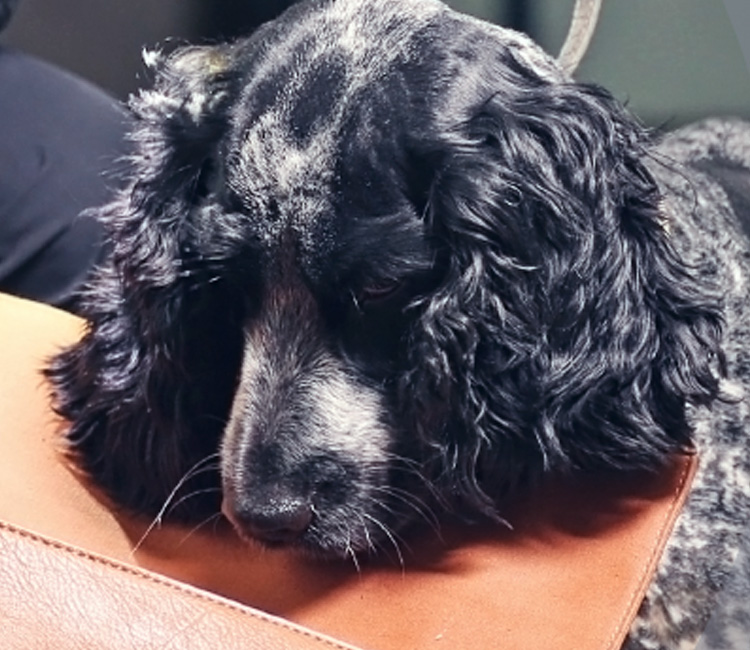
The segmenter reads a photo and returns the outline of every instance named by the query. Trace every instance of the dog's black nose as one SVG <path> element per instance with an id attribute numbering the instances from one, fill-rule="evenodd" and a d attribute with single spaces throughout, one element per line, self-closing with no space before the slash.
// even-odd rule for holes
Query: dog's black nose
<path id="1" fill-rule="evenodd" d="M 294 542 L 305 532 L 312 522 L 314 514 L 312 505 L 303 499 L 284 498 L 255 503 L 247 502 L 230 506 L 227 516 L 242 533 L 266 543 L 273 545 L 282 545 Z"/>

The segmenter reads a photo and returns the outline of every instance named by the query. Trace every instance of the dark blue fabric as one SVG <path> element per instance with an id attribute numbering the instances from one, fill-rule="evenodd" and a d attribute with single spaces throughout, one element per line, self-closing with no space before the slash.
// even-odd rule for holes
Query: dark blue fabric
<path id="1" fill-rule="evenodd" d="M 82 210 L 105 202 L 116 182 L 111 172 L 126 152 L 127 115 L 116 101 L 86 82 L 55 67 L 15 51 L 0 48 L 0 290 L 39 300 L 70 309 L 75 307 L 74 294 L 101 253 L 101 227 L 89 217 L 80 215 Z"/>
<path id="2" fill-rule="evenodd" d="M 8 23 L 17 5 L 19 0 L 0 0 L 0 30 L 2 30 Z"/>

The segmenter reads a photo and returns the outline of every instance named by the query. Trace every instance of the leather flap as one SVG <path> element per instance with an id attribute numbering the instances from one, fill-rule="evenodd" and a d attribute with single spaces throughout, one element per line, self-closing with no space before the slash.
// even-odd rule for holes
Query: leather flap
<path id="1" fill-rule="evenodd" d="M 0 523 L 0 636 L 4 650 L 67 650 L 121 648 L 130 650 L 159 648 L 181 650 L 357 650 L 350 646 L 311 632 L 294 624 L 159 576 L 36 536 L 20 529 Z"/>
<path id="2" fill-rule="evenodd" d="M 242 543 L 219 521 L 191 530 L 167 524 L 149 529 L 150 522 L 118 512 L 65 459 L 60 441 L 64 425 L 49 410 L 47 390 L 38 372 L 45 357 L 80 334 L 83 324 L 71 316 L 37 304 L 0 296 L 0 505 L 0 520 L 10 523 L 0 530 L 0 585 L 0 638 L 30 640 L 36 631 L 46 644 L 21 647 L 71 647 L 49 639 L 91 639 L 91 647 L 140 647 L 130 642 L 110 642 L 108 634 L 132 621 L 144 620 L 140 633 L 151 648 L 165 640 L 218 634 L 212 647 L 233 647 L 233 639 L 268 639 L 262 647 L 309 648 L 320 640 L 284 629 L 280 637 L 268 636 L 279 622 L 239 604 L 245 604 L 338 639 L 373 650 L 440 648 L 475 648 L 601 650 L 619 648 L 637 610 L 688 489 L 697 462 L 695 456 L 681 456 L 658 474 L 588 476 L 545 486 L 529 498 L 521 500 L 507 516 L 514 528 L 443 528 L 440 538 L 431 531 L 402 545 L 403 567 L 393 557 L 381 563 L 363 562 L 359 573 L 351 563 L 317 562 L 284 552 L 266 551 Z M 234 606 L 164 580 L 161 575 L 237 602 Z M 41 542 L 39 535 L 57 542 Z"/>

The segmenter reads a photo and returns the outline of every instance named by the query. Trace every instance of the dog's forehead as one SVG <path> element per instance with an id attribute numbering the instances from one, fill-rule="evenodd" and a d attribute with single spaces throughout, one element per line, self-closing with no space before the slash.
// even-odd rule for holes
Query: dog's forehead
<path id="1" fill-rule="evenodd" d="M 353 159 L 375 175 L 394 163 L 394 156 L 383 156 L 389 163 L 378 166 L 376 159 L 403 131 L 414 130 L 416 119 L 428 122 L 430 108 L 414 119 L 410 97 L 420 97 L 422 107 L 441 101 L 441 84 L 457 72 L 446 63 L 453 47 L 474 58 L 476 70 L 482 57 L 493 56 L 492 49 L 509 46 L 523 57 L 545 59 L 536 46 L 517 33 L 456 13 L 438 0 L 320 0 L 307 3 L 261 30 L 241 57 L 244 76 L 241 93 L 234 107 L 226 178 L 229 189 L 242 199 L 255 214 L 274 214 L 274 219 L 265 224 L 269 231 L 288 231 L 290 227 L 309 232 L 309 225 L 336 211 L 331 203 L 340 194 L 342 175 L 352 179 Z M 375 178 L 374 186 L 386 186 Z M 530 65 L 543 65 L 529 58 Z"/>
<path id="2" fill-rule="evenodd" d="M 359 113 L 356 140 L 363 143 L 368 140 L 367 112 L 377 101 L 378 94 L 387 93 L 388 83 L 399 63 L 409 59 L 415 36 L 445 8 L 441 3 L 428 0 L 400 0 L 395 2 L 338 0 L 313 6 L 307 13 L 282 23 L 266 36 L 267 42 L 253 52 L 240 98 L 236 105 L 232 141 L 232 159 L 228 175 L 230 186 L 239 193 L 259 198 L 269 194 L 286 204 L 289 212 L 311 215 L 328 207 L 320 203 L 322 196 L 328 195 L 340 156 L 344 130 L 351 124 L 353 113 Z M 351 148 L 353 138 L 349 137 L 346 144 Z"/>

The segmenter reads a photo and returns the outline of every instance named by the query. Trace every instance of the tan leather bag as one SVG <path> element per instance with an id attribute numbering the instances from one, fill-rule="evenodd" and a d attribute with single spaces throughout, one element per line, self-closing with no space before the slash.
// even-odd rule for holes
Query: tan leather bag
<path id="1" fill-rule="evenodd" d="M 373 650 L 417 649 L 598 650 L 618 648 L 624 639 L 687 492 L 697 462 L 694 456 L 680 457 L 661 475 L 589 476 L 545 486 L 508 515 L 514 529 L 461 527 L 409 541 L 403 564 L 363 562 L 359 574 L 351 563 L 316 562 L 280 551 L 266 551 L 241 543 L 223 523 L 189 530 L 166 523 L 149 531 L 149 521 L 119 512 L 77 471 L 64 452 L 64 424 L 49 410 L 48 389 L 39 372 L 46 357 L 81 334 L 83 322 L 49 307 L 0 295 L 0 645 L 4 648 L 219 648 L 320 649 L 361 647 Z"/>

